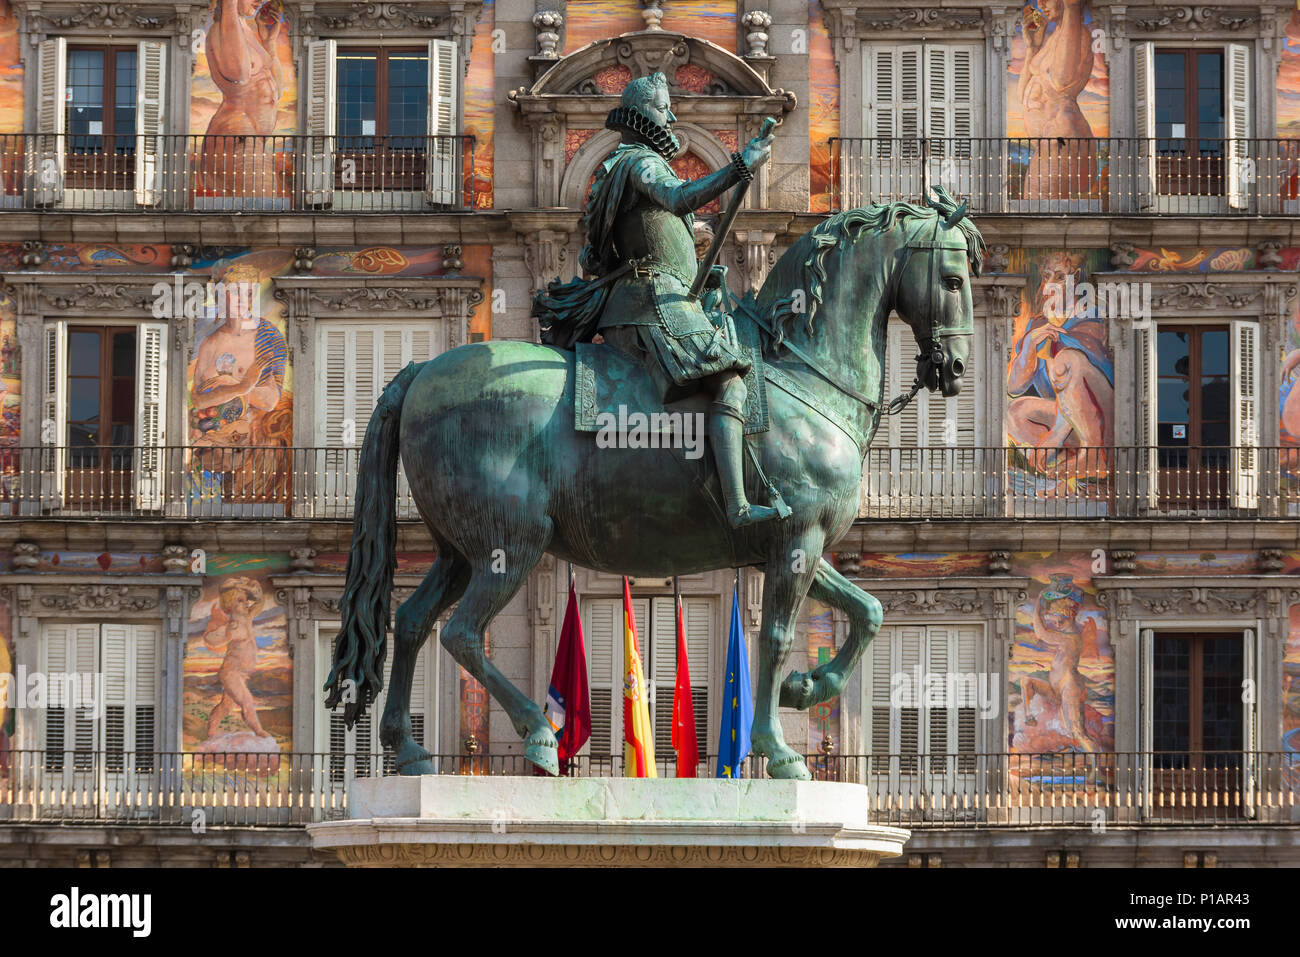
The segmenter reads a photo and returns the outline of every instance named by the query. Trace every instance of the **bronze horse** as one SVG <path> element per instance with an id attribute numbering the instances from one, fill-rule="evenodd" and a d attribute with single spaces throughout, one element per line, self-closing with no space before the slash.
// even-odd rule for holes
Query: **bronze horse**
<path id="1" fill-rule="evenodd" d="M 398 374 L 385 390 L 369 423 L 361 451 L 354 529 L 327 706 L 345 703 L 345 720 L 353 723 L 381 687 L 396 545 L 395 488 L 399 451 L 415 502 L 437 545 L 437 558 L 424 581 L 395 613 L 396 655 L 380 733 L 402 774 L 433 773 L 430 756 L 412 737 L 409 702 L 416 656 L 441 613 L 457 604 L 440 635 L 445 648 L 507 711 L 532 763 L 557 773 L 557 742 L 541 709 L 503 675 L 484 654 L 484 630 L 519 590 L 545 552 L 588 568 L 618 574 L 665 577 L 747 565 L 764 570 L 752 744 L 775 778 L 808 778 L 806 763 L 783 739 L 777 705 L 805 709 L 837 696 L 882 622 L 881 605 L 820 558 L 857 516 L 863 461 L 881 414 L 888 318 L 893 310 L 909 323 L 920 347 L 914 388 L 958 394 L 974 327 L 970 276 L 979 274 L 985 244 L 978 230 L 947 193 L 937 187 L 924 206 L 895 202 L 832 215 L 796 241 L 774 266 L 759 295 L 740 307 L 763 331 L 770 429 L 749 438 L 762 470 L 793 510 L 789 518 L 732 531 L 708 486 L 709 457 L 687 458 L 681 448 L 598 448 L 595 434 L 574 429 L 574 353 L 521 341 L 492 341 L 462 346 Z M 778 679 L 802 601 L 809 595 L 847 614 L 851 635 L 832 660 L 810 672 Z M 749 495 L 763 497 L 756 471 L 748 477 Z"/>

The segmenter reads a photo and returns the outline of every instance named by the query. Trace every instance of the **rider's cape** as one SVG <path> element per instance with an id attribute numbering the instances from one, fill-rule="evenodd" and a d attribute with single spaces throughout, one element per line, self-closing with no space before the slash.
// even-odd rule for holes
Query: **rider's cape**
<path id="1" fill-rule="evenodd" d="M 596 334 L 605 303 L 616 279 L 628 270 L 618 262 L 613 231 L 624 198 L 627 179 L 636 166 L 636 160 L 649 151 L 643 146 L 626 143 L 617 147 L 601 165 L 592 186 L 584 215 L 587 243 L 579 259 L 581 269 L 598 277 L 590 280 L 579 277 L 565 283 L 555 280 L 533 300 L 532 315 L 539 319 L 542 343 L 570 350 L 579 342 L 589 342 Z"/>

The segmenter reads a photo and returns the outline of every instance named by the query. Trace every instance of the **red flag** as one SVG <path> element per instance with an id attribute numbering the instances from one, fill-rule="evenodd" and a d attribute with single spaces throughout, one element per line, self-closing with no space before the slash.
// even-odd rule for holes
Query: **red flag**
<path id="1" fill-rule="evenodd" d="M 699 758 L 685 635 L 681 602 L 678 597 L 676 610 L 677 616 L 677 668 L 672 713 L 671 743 L 677 755 L 677 778 L 695 778 Z"/>
<path id="2" fill-rule="evenodd" d="M 561 764 L 561 774 L 567 773 L 567 762 L 579 752 L 590 736 L 592 729 L 585 649 L 581 624 L 574 587 L 571 582 L 568 601 L 547 697 L 545 714 L 558 740 L 558 754 Z"/>

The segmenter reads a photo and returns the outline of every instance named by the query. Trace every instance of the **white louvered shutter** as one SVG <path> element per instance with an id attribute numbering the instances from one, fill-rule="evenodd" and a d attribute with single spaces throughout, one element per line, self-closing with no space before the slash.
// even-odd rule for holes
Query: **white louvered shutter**
<path id="1" fill-rule="evenodd" d="M 919 194 L 921 179 L 918 164 L 922 128 L 921 45 L 880 45 L 867 47 L 864 74 L 864 100 L 867 112 L 865 127 L 873 141 L 867 163 L 864 195 L 853 200 L 856 206 L 871 201 L 912 200 Z"/>
<path id="2" fill-rule="evenodd" d="M 656 597 L 650 601 L 650 633 L 641 635 L 642 650 L 648 655 L 643 663 L 650 688 L 650 705 L 655 754 L 658 761 L 671 767 L 675 754 L 671 742 L 673 700 L 675 693 L 676 667 L 676 625 L 675 602 L 672 597 Z"/>
<path id="3" fill-rule="evenodd" d="M 166 59 L 167 44 L 163 41 L 146 40 L 138 42 L 137 57 L 138 64 L 137 85 L 135 197 L 137 205 L 152 206 L 160 203 L 162 196 L 163 158 L 166 154 L 164 139 L 165 131 L 165 92 L 167 84 Z"/>
<path id="4" fill-rule="evenodd" d="M 1158 402 L 1157 385 L 1157 342 L 1156 327 L 1150 323 L 1148 327 L 1134 330 L 1135 344 L 1134 354 L 1137 404 L 1135 454 L 1138 505 L 1153 509 L 1159 505 L 1159 481 L 1157 443 Z"/>
<path id="5" fill-rule="evenodd" d="M 308 138 L 305 160 L 305 201 L 308 206 L 324 207 L 332 204 L 334 189 L 334 158 L 336 146 L 336 40 L 327 39 L 308 42 L 306 46 L 306 86 L 305 131 Z"/>
<path id="6" fill-rule="evenodd" d="M 428 128 L 430 139 L 428 154 L 426 197 L 429 203 L 439 205 L 459 205 L 461 191 L 459 187 L 460 145 L 453 137 L 460 132 L 458 128 L 461 70 L 458 45 L 455 41 L 437 39 L 429 41 L 428 96 Z"/>
<path id="7" fill-rule="evenodd" d="M 921 719 L 922 700 L 918 700 L 922 690 L 919 684 L 923 677 L 925 632 L 923 628 L 909 625 L 896 628 L 897 643 L 893 670 L 906 676 L 913 690 L 913 696 L 904 706 L 897 709 L 897 751 L 900 756 L 900 770 L 905 773 L 915 773 L 919 768 L 919 755 L 923 753 L 925 743 L 922 736 Z"/>
<path id="8" fill-rule="evenodd" d="M 106 623 L 101 626 L 101 665 L 103 670 L 105 703 L 100 748 L 105 754 L 105 772 L 111 775 L 153 772 L 155 764 L 160 629 L 156 626 Z"/>
<path id="9" fill-rule="evenodd" d="M 1260 477 L 1258 448 L 1260 435 L 1259 408 L 1259 328 L 1256 322 L 1234 320 L 1231 324 L 1232 396 L 1231 411 L 1232 473 L 1231 506 L 1240 509 L 1256 509 L 1259 505 L 1259 491 Z"/>
<path id="10" fill-rule="evenodd" d="M 979 630 L 972 627 L 943 625 L 927 627 L 926 632 L 927 673 L 938 685 L 927 692 L 923 711 L 925 722 L 925 751 L 930 754 L 930 771 L 952 773 L 972 770 L 976 744 L 976 722 L 979 704 L 978 673 L 976 666 Z M 949 680 L 948 676 L 956 676 L 957 680 Z"/>
<path id="11" fill-rule="evenodd" d="M 165 406 L 168 345 L 167 340 L 168 326 L 164 323 L 141 323 L 137 331 L 137 372 L 136 381 L 137 399 L 136 440 L 139 450 L 136 462 L 135 486 L 136 508 L 142 511 L 155 511 L 164 507 L 166 468 L 166 413 Z"/>
<path id="12" fill-rule="evenodd" d="M 887 450 L 883 455 L 877 451 L 870 453 L 874 468 L 872 477 L 878 490 L 877 506 L 883 509 L 885 515 L 905 515 L 916 507 L 920 498 L 921 463 L 926 454 L 920 447 L 922 443 L 921 418 L 925 397 L 920 393 L 898 415 L 886 416 Z M 903 320 L 890 319 L 887 327 L 886 400 L 909 391 L 915 378 L 916 364 L 914 360 L 917 351 L 911 330 Z"/>
<path id="13" fill-rule="evenodd" d="M 1256 790 L 1258 786 L 1258 760 L 1259 738 L 1258 691 L 1252 694 L 1243 694 L 1243 766 L 1242 799 L 1244 811 L 1247 817 L 1256 817 Z M 1256 690 L 1261 686 L 1257 672 L 1259 656 L 1258 639 L 1259 631 L 1255 629 L 1245 629 L 1243 635 L 1243 691 L 1248 680 Z"/>
<path id="14" fill-rule="evenodd" d="M 622 637 L 621 630 L 621 601 L 605 599 L 587 599 L 582 602 L 583 629 L 588 662 L 592 732 L 586 747 L 594 760 L 606 761 L 622 751 L 621 735 L 622 689 L 621 672 Z"/>
<path id="15" fill-rule="evenodd" d="M 926 123 L 924 134 L 930 141 L 931 183 L 938 183 L 959 199 L 969 197 L 976 190 L 971 162 L 973 153 L 971 138 L 979 127 L 976 85 L 979 72 L 979 50 L 970 46 L 930 46 L 925 47 Z"/>
<path id="16" fill-rule="evenodd" d="M 693 708 L 695 719 L 698 751 L 701 757 L 716 750 L 716 743 L 710 735 L 709 723 L 713 712 L 710 701 L 709 690 L 714 670 L 713 657 L 717 634 L 717 607 L 713 599 L 702 597 L 683 597 L 683 609 Z"/>
<path id="17" fill-rule="evenodd" d="M 1135 135 L 1138 139 L 1134 172 L 1133 190 L 1137 200 L 1138 211 L 1149 209 L 1154 203 L 1154 193 L 1156 186 L 1155 103 L 1154 49 L 1152 42 L 1137 42 L 1133 44 L 1134 68 Z"/>
<path id="18" fill-rule="evenodd" d="M 1140 634 L 1137 711 L 1139 735 L 1139 816 L 1148 817 L 1152 815 L 1153 782 L 1152 773 L 1154 738 L 1154 635 L 1152 629 L 1141 629 Z"/>
<path id="19" fill-rule="evenodd" d="M 1228 149 L 1224 158 L 1228 164 L 1227 177 L 1229 206 L 1236 209 L 1248 209 L 1257 177 L 1257 152 L 1250 141 L 1253 135 L 1251 119 L 1251 67 L 1250 48 L 1245 44 L 1229 43 L 1225 51 L 1225 90 Z"/>
<path id="20" fill-rule="evenodd" d="M 42 375 L 43 379 L 42 420 L 40 424 L 41 460 L 41 503 L 44 508 L 61 508 L 63 501 L 66 475 L 67 411 L 67 324 L 63 320 L 45 323 L 43 331 Z"/>
<path id="21" fill-rule="evenodd" d="M 46 770 L 64 772 L 64 783 L 70 783 L 73 771 L 87 772 L 94 768 L 94 753 L 101 748 L 94 709 L 99 705 L 93 680 L 101 669 L 99 656 L 100 628 L 97 624 L 47 624 L 41 631 L 40 666 L 47 679 L 45 726 Z M 75 687 L 68 687 L 67 676 L 75 676 Z"/>
<path id="22" fill-rule="evenodd" d="M 66 40 L 62 37 L 52 37 L 37 44 L 37 70 L 36 141 L 31 152 L 29 171 L 31 192 L 34 204 L 38 206 L 49 206 L 62 202 L 64 181 L 66 111 Z"/>

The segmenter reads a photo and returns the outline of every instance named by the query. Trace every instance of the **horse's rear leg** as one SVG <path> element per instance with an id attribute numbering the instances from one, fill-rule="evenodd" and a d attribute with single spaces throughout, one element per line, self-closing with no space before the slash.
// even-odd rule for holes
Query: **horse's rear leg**
<path id="1" fill-rule="evenodd" d="M 484 634 L 489 623 L 513 598 L 542 555 L 539 548 L 535 554 L 522 555 L 518 551 L 510 553 L 503 571 L 494 571 L 490 560 L 471 562 L 473 570 L 469 585 L 441 635 L 442 644 L 457 662 L 482 684 L 507 712 L 517 733 L 525 740 L 525 758 L 552 774 L 559 774 L 557 740 L 541 709 L 505 677 L 484 654 Z"/>
<path id="2" fill-rule="evenodd" d="M 439 616 L 461 596 L 469 582 L 469 565 L 449 550 L 440 549 L 438 556 L 426 577 L 408 599 L 401 604 L 395 615 L 393 664 L 380 730 L 381 743 L 394 752 L 398 773 L 406 775 L 434 773 L 429 754 L 414 738 L 410 714 L 410 696 L 418 654 Z"/>

